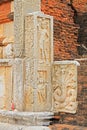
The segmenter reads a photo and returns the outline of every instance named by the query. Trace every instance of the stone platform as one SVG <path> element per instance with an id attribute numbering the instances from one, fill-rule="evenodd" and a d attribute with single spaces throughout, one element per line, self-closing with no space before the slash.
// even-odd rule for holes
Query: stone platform
<path id="1" fill-rule="evenodd" d="M 52 118 L 54 114 L 51 112 L 26 112 L 12 111 L 8 111 L 0 110 L 0 122 L 12 124 L 22 125 L 31 126 L 47 126 L 51 123 L 50 119 Z"/>

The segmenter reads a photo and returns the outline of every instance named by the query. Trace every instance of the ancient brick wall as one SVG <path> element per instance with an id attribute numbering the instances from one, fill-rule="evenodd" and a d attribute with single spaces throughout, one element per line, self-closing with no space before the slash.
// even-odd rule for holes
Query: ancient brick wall
<path id="1" fill-rule="evenodd" d="M 73 15 L 74 17 L 74 12 L 71 8 L 71 6 L 69 6 L 69 2 L 65 0 L 64 1 L 60 0 L 56 1 L 58 0 L 42 0 L 42 11 L 47 14 L 54 16 L 54 56 L 55 60 L 70 59 L 75 59 L 73 58 L 77 56 L 77 39 L 78 27 L 74 22 Z"/>
<path id="2" fill-rule="evenodd" d="M 83 125 L 87 126 L 87 57 L 86 59 L 82 59 L 78 60 L 80 64 L 80 66 L 78 68 L 78 100 L 77 98 L 78 102 L 78 106 L 77 117 L 77 122 L 79 125 Z"/>
<path id="3" fill-rule="evenodd" d="M 86 24 L 87 26 L 87 1 L 85 0 L 66 0 L 42 0 L 42 8 L 41 8 L 44 13 L 54 16 L 54 59 L 56 60 L 69 59 L 73 59 L 82 55 L 87 52 L 87 49 L 86 49 L 82 46 L 83 42 L 81 41 L 85 41 L 84 42 L 85 47 L 87 44 L 87 32 L 86 34 L 87 29 Z M 83 31 L 84 29 L 84 34 L 82 33 Z M 83 23 L 83 27 L 81 26 Z M 82 16 L 79 15 L 82 14 Z M 82 54 L 81 52 L 82 49 Z"/>

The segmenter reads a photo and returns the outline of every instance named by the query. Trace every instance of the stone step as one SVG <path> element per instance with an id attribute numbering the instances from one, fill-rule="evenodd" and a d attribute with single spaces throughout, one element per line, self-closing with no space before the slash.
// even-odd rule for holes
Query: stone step
<path id="1" fill-rule="evenodd" d="M 8 111 L 0 110 L 0 122 L 14 124 L 25 125 L 30 126 L 34 125 L 33 126 L 37 125 L 36 126 L 40 125 L 38 126 L 47 126 L 51 123 L 50 119 L 52 119 L 54 114 L 51 112 L 26 112 L 12 111 Z"/>
<path id="2" fill-rule="evenodd" d="M 0 123 L 0 130 L 50 130 L 50 128 L 43 126 L 26 126 L 18 125 L 14 125 L 6 123 Z"/>

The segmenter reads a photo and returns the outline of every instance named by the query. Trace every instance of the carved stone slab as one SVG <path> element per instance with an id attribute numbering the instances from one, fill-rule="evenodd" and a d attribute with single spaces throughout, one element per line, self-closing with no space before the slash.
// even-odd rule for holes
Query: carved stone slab
<path id="1" fill-rule="evenodd" d="M 78 104 L 76 100 L 77 98 L 77 68 L 78 62 L 74 61 L 60 61 L 58 62 L 54 62 L 52 70 L 52 76 L 53 92 L 53 111 L 56 112 L 62 112 L 75 113 L 77 109 L 77 104 Z"/>
<path id="2" fill-rule="evenodd" d="M 12 110 L 11 109 L 12 100 L 15 106 L 15 110 L 16 109 L 20 111 L 24 110 L 23 109 L 23 86 L 24 88 L 23 83 L 23 61 L 24 63 L 23 59 L 0 59 L 0 93 L 1 91 L 0 96 L 1 100 L 0 104 L 1 103 L 0 109 Z"/>
<path id="3" fill-rule="evenodd" d="M 51 65 L 53 61 L 53 18 L 50 16 L 42 14 L 44 13 L 38 12 L 34 12 L 36 13 L 30 13 L 26 16 L 25 21 L 25 57 L 27 57 L 25 61 L 26 70 L 25 71 L 25 87 L 24 91 L 25 99 L 25 110 L 29 111 L 33 110 L 34 111 L 47 111 L 51 110 L 51 104 L 52 100 L 51 93 Z"/>
<path id="4" fill-rule="evenodd" d="M 49 66 L 38 66 L 38 60 L 32 60 L 26 59 L 25 62 L 25 79 L 24 84 L 25 82 L 24 87 L 24 105 L 25 111 L 47 111 L 51 110 L 52 97 L 51 90 L 52 86 L 51 88 L 51 68 L 50 64 Z"/>
<path id="5" fill-rule="evenodd" d="M 45 13 L 39 12 L 35 12 L 33 13 L 29 13 L 25 18 L 25 56 L 30 58 L 37 59 L 40 65 L 43 64 L 41 65 L 45 64 L 43 65 L 50 64 L 52 61 L 53 63 L 53 17 L 48 15 L 43 14 Z"/>

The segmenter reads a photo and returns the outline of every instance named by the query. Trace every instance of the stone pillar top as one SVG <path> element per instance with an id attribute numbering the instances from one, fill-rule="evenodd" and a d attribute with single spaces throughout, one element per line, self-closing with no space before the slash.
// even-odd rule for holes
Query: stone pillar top
<path id="1" fill-rule="evenodd" d="M 40 12 L 40 0 L 14 0 L 14 37 L 15 35 L 14 42 L 15 42 L 14 49 L 15 57 L 24 57 L 24 49 L 25 45 L 24 36 L 24 19 L 26 14 L 34 12 Z"/>
<path id="2" fill-rule="evenodd" d="M 41 9 L 40 9 L 40 3 L 41 3 L 40 0 L 24 0 L 25 8 L 27 8 L 25 9 L 26 12 L 25 13 L 32 13 L 33 12 L 41 11 Z M 27 9 L 27 10 L 26 9 Z"/>

